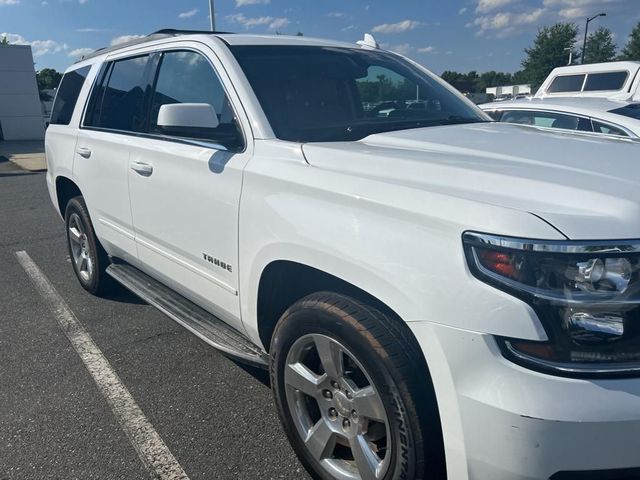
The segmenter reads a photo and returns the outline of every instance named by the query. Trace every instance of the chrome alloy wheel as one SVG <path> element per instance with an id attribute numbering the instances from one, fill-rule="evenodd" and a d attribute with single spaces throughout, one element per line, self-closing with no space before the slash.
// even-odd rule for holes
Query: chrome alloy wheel
<path id="1" fill-rule="evenodd" d="M 69 219 L 68 228 L 68 236 L 71 249 L 72 259 L 77 269 L 78 274 L 84 282 L 88 282 L 92 279 L 94 271 L 94 264 L 92 258 L 90 245 L 82 221 L 77 213 L 73 213 Z"/>
<path id="2" fill-rule="evenodd" d="M 380 480 L 389 468 L 392 448 L 389 424 L 381 396 L 362 365 L 346 347 L 333 338 L 319 334 L 308 334 L 295 341 L 287 356 L 284 377 L 287 404 L 294 423 L 308 451 L 332 477 L 341 480 Z"/>

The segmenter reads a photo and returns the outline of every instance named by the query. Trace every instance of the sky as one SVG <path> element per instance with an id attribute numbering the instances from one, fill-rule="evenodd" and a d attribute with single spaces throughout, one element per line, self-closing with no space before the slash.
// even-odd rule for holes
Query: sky
<path id="1" fill-rule="evenodd" d="M 607 16 L 598 18 L 590 23 L 590 30 L 602 26 L 611 29 L 619 46 L 623 46 L 631 30 L 640 20 L 640 0 L 215 0 L 217 30 L 234 32 L 295 34 L 300 31 L 305 35 L 354 42 L 362 38 L 365 32 L 372 33 L 383 47 L 411 57 L 439 75 L 445 70 L 482 72 L 492 70 L 513 72 L 519 69 L 525 47 L 531 45 L 539 27 L 561 21 L 575 21 L 583 30 L 586 17 L 606 11 Z M 208 0 L 0 0 L 0 37 L 6 35 L 11 43 L 31 44 L 37 70 L 48 67 L 63 70 L 84 54 L 96 49 L 163 28 L 209 29 Z"/>

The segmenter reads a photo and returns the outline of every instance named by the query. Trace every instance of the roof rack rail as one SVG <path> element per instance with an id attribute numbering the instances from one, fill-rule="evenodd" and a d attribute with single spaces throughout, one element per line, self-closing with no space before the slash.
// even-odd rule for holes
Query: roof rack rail
<path id="1" fill-rule="evenodd" d="M 186 30 L 182 29 L 164 28 L 166 29 L 161 29 L 151 33 L 150 35 L 159 34 L 175 35 L 190 34 L 231 34 L 232 32 L 213 31 L 207 30 Z"/>
<path id="2" fill-rule="evenodd" d="M 209 31 L 199 30 L 184 30 L 167 28 L 158 30 L 147 35 L 136 38 L 130 41 L 119 44 L 98 49 L 93 52 L 86 55 L 79 59 L 75 63 L 96 57 L 122 48 L 144 43 L 150 40 L 168 38 L 173 36 L 193 34 L 228 34 L 232 32 Z"/>

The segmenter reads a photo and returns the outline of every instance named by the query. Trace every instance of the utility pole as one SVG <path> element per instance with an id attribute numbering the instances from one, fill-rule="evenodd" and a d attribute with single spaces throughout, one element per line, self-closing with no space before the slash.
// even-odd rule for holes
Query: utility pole
<path id="1" fill-rule="evenodd" d="M 593 20 L 599 17 L 608 15 L 605 13 L 601 13 L 589 18 L 587 18 L 586 22 L 584 35 L 583 46 L 581 56 L 581 64 L 584 64 L 587 36 L 589 23 Z"/>
<path id="2" fill-rule="evenodd" d="M 216 31 L 215 20 L 215 10 L 214 1 L 216 0 L 209 0 L 210 20 L 211 32 Z"/>

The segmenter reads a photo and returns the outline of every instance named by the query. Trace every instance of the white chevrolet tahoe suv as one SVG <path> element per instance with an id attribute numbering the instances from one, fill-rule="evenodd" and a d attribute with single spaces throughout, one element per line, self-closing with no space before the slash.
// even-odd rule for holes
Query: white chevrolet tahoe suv
<path id="1" fill-rule="evenodd" d="M 72 66 L 63 77 L 46 137 L 50 197 L 65 221 L 71 260 L 81 285 L 91 293 L 101 293 L 113 278 L 210 344 L 236 359 L 270 368 L 273 391 L 284 429 L 303 465 L 318 479 L 630 480 L 640 478 L 640 148 L 629 142 L 540 131 L 517 125 L 497 123 L 429 71 L 405 58 L 379 49 L 371 38 L 356 45 L 296 37 L 196 33 L 163 30 L 130 44 L 99 51 Z"/>

